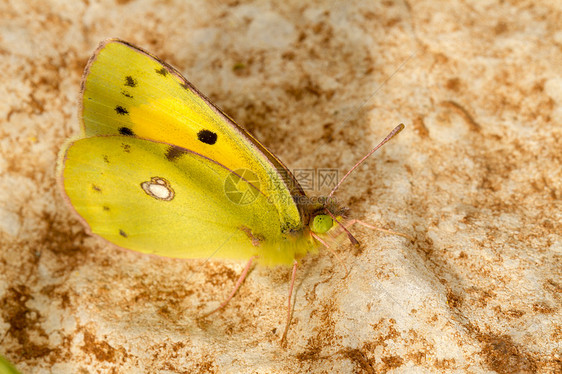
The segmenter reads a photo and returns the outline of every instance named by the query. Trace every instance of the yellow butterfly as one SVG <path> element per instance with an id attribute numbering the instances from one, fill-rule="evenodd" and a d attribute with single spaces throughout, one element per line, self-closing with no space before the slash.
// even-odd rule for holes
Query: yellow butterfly
<path id="1" fill-rule="evenodd" d="M 121 40 L 112 39 L 102 42 L 87 64 L 82 84 L 81 115 L 84 137 L 68 142 L 60 153 L 59 173 L 64 191 L 69 201 L 91 232 L 121 247 L 141 252 L 176 258 L 224 258 L 250 260 L 227 302 L 238 289 L 254 260 L 265 265 L 293 265 L 291 292 L 298 259 L 324 245 L 338 227 L 348 232 L 339 222 L 344 211 L 328 198 L 314 199 L 307 197 L 300 185 L 282 162 L 258 141 L 215 106 L 172 67 L 151 54 Z M 400 124 L 377 148 L 402 129 Z"/>

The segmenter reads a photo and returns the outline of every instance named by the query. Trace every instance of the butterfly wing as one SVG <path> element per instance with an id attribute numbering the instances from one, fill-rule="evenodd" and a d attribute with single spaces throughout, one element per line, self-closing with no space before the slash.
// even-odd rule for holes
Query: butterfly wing
<path id="1" fill-rule="evenodd" d="M 305 195 L 298 183 L 284 165 L 270 152 L 248 133 L 237 125 L 191 85 L 177 70 L 146 52 L 125 42 L 111 39 L 102 43 L 88 64 L 83 82 L 82 114 L 85 136 L 114 135 L 127 135 L 171 144 L 194 151 L 220 163 L 231 170 L 249 170 L 255 173 L 260 183 L 259 189 L 271 200 L 278 210 L 283 228 L 287 231 L 300 231 L 303 227 L 303 214 L 292 197 Z M 173 147 L 166 157 L 174 159 Z"/>
<path id="2" fill-rule="evenodd" d="M 64 190 L 73 207 L 89 227 L 92 232 L 119 246 L 141 252 L 180 258 L 208 258 L 214 256 L 221 258 L 246 259 L 257 254 L 264 264 L 290 264 L 296 256 L 305 254 L 311 243 L 304 243 L 302 235 L 289 239 L 282 233 L 280 219 L 276 207 L 269 202 L 266 196 L 249 181 L 220 164 L 192 151 L 165 144 L 132 137 L 114 136 L 100 136 L 76 140 L 68 144 L 61 163 L 61 174 Z M 169 155 L 172 149 L 178 155 L 170 160 Z"/>

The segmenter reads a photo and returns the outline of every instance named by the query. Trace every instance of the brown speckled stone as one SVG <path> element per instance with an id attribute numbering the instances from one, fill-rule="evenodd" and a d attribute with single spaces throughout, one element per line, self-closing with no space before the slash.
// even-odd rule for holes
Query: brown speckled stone
<path id="1" fill-rule="evenodd" d="M 0 353 L 26 373 L 134 373 L 253 372 L 257 373 L 392 372 L 562 373 L 562 30 L 562 7 L 556 2 L 477 1 L 258 1 L 81 2 L 67 1 L 26 1 L 0 4 L 0 336 Z M 222 301 L 231 290 L 244 264 L 217 260 L 208 262 L 165 259 L 122 250 L 88 235 L 64 203 L 56 184 L 57 151 L 68 137 L 78 135 L 77 98 L 83 67 L 100 40 L 118 36 L 149 50 L 180 69 L 202 91 L 279 156 L 291 169 L 336 168 L 342 174 L 401 121 L 407 129 L 364 165 L 339 189 L 337 197 L 350 207 L 353 217 L 412 235 L 414 242 L 355 226 L 351 230 L 363 244 L 358 250 L 345 243 L 336 250 L 351 272 L 344 280 L 342 268 L 327 251 L 304 259 L 297 274 L 296 303 L 286 349 L 278 344 L 284 326 L 289 269 L 255 268 L 228 307 L 205 321 L 196 318 Z"/>

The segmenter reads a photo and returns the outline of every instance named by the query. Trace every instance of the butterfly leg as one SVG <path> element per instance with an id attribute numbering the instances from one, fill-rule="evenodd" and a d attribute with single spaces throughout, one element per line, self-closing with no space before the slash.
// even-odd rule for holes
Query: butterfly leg
<path id="1" fill-rule="evenodd" d="M 234 289 L 226 300 L 222 303 L 216 308 L 209 312 L 203 315 L 202 318 L 204 318 L 216 312 L 226 306 L 228 303 L 234 296 L 238 290 L 245 279 L 247 275 L 256 256 L 252 256 L 246 265 L 237 282 Z"/>
<path id="2" fill-rule="evenodd" d="M 337 260 L 343 267 L 345 270 L 345 276 L 342 278 L 346 278 L 348 276 L 349 272 L 348 268 L 331 246 L 324 240 L 318 235 L 313 232 L 310 233 L 312 234 L 313 238 L 320 242 L 323 246 L 327 248 L 330 252 Z"/>
<path id="3" fill-rule="evenodd" d="M 281 343 L 283 346 L 286 341 L 286 337 L 290 323 L 292 312 L 291 304 L 292 294 L 296 277 L 297 263 L 296 259 L 293 264 L 293 266 L 290 286 L 289 291 L 288 303 L 287 312 L 287 318 L 286 325 L 281 339 Z"/>
<path id="4" fill-rule="evenodd" d="M 354 219 L 346 223 L 345 227 L 350 227 L 354 225 L 355 224 L 359 224 L 368 228 L 382 232 L 389 234 L 391 234 L 401 236 L 408 239 L 412 241 L 416 240 L 411 236 L 410 235 L 391 230 L 381 228 L 364 222 L 359 220 Z"/>

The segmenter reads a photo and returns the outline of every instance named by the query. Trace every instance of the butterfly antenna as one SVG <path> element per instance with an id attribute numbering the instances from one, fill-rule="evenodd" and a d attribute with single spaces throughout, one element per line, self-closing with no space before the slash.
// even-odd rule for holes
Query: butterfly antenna
<path id="1" fill-rule="evenodd" d="M 405 128 L 404 124 L 399 124 L 387 135 L 385 139 L 381 142 L 351 168 L 338 183 L 333 189 L 328 196 L 327 200 L 329 200 L 333 195 L 346 178 L 360 165 L 369 157 L 383 145 L 386 143 L 401 131 Z"/>

